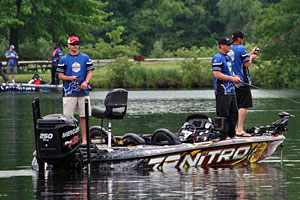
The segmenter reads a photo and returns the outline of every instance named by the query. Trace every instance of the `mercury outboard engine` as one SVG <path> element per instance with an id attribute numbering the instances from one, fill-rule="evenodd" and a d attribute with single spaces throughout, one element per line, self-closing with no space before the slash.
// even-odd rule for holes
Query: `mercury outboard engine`
<path id="1" fill-rule="evenodd" d="M 44 117 L 40 117 L 39 101 L 36 97 L 33 102 L 34 128 L 35 133 L 36 151 L 36 155 L 38 162 L 44 162 L 51 165 L 56 166 L 60 166 L 61 169 L 65 165 L 70 165 L 71 161 L 73 161 L 75 154 L 75 152 L 79 147 L 81 143 L 80 133 L 80 129 L 78 125 L 78 121 L 73 117 L 68 115 L 56 114 L 48 115 Z"/>

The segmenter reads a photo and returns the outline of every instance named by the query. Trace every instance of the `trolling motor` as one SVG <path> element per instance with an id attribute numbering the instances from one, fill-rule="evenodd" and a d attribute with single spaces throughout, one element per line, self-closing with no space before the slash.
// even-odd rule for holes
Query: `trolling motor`
<path id="1" fill-rule="evenodd" d="M 294 117 L 294 115 L 292 115 L 286 112 L 280 112 L 278 115 L 280 118 L 271 125 L 255 127 L 250 128 L 246 130 L 246 132 L 252 134 L 253 136 L 268 135 L 274 135 L 281 134 L 286 131 L 287 131 L 287 127 L 289 119 L 290 118 Z"/>

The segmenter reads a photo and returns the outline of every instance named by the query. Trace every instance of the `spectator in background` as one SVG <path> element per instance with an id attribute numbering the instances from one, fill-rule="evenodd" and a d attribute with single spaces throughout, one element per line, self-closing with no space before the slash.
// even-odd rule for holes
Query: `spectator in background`
<path id="1" fill-rule="evenodd" d="M 57 71 L 56 72 L 58 64 L 60 59 L 62 55 L 62 53 L 57 43 L 54 43 L 53 48 L 52 55 L 51 53 L 51 58 L 49 59 L 52 63 L 50 64 L 52 65 L 51 70 L 51 83 L 49 84 L 54 85 L 58 85 L 59 83 L 59 79 Z"/>
<path id="2" fill-rule="evenodd" d="M 15 51 L 13 50 L 15 49 L 14 45 L 10 45 L 10 49 L 6 51 L 5 55 L 7 59 L 7 70 L 6 74 L 7 78 L 7 82 L 9 79 L 9 74 L 12 74 L 12 83 L 15 83 L 15 73 L 17 73 L 17 59 L 19 59 L 18 53 Z"/>

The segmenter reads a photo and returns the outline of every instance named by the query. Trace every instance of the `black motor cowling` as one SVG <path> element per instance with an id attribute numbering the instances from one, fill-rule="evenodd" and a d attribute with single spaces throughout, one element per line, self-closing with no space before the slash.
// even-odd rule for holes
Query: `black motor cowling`
<path id="1" fill-rule="evenodd" d="M 74 117 L 67 115 L 55 114 L 51 114 L 37 120 L 36 124 L 37 138 L 37 147 L 38 155 L 39 159 L 50 164 L 54 165 L 64 160 L 69 160 L 65 158 L 70 158 L 75 152 L 78 149 L 81 142 L 80 133 L 80 129 L 78 125 L 78 121 Z"/>

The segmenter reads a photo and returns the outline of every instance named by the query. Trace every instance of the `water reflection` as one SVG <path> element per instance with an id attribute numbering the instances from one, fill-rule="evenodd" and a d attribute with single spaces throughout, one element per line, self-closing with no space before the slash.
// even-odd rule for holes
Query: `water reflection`
<path id="1" fill-rule="evenodd" d="M 35 188 L 35 198 L 38 199 L 125 199 L 244 199 L 279 198 L 284 198 L 287 194 L 286 181 L 282 170 L 279 170 L 270 166 L 261 164 L 255 164 L 244 168 L 209 168 L 205 169 L 201 168 L 193 168 L 183 171 L 171 171 L 167 172 L 155 171 L 93 171 L 89 179 L 85 172 L 65 173 L 67 172 L 49 172 L 45 174 L 38 174 L 34 176 Z"/>

